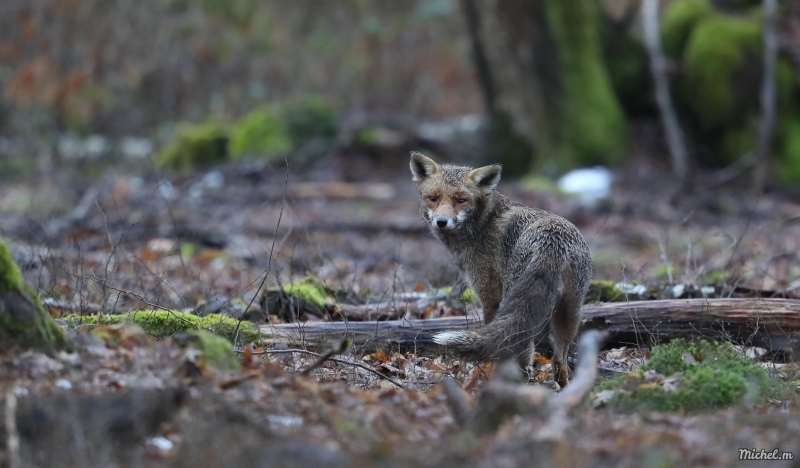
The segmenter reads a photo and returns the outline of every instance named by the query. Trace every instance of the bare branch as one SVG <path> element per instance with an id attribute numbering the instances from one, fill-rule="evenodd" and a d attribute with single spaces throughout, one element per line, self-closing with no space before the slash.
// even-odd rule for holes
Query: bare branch
<path id="1" fill-rule="evenodd" d="M 658 12 L 659 0 L 644 0 L 642 7 L 642 20 L 645 42 L 650 60 L 650 65 L 655 87 L 656 100 L 661 116 L 672 160 L 674 173 L 678 176 L 682 183 L 687 179 L 689 166 L 687 149 L 683 134 L 669 92 L 669 81 L 666 70 L 666 60 L 661 49 Z"/>
<path id="2" fill-rule="evenodd" d="M 342 364 L 354 366 L 370 372 L 391 383 L 400 388 L 405 388 L 402 384 L 372 368 L 356 362 L 331 357 L 328 360 Z M 267 350 L 251 353 L 254 355 L 281 354 L 296 353 L 306 354 L 320 358 L 323 356 L 314 352 L 302 349 L 284 349 L 282 350 Z M 238 351 L 236 352 L 240 353 L 243 351 Z"/>
<path id="3" fill-rule="evenodd" d="M 349 348 L 352 343 L 350 340 L 344 339 L 339 342 L 325 353 L 319 357 L 319 359 L 310 366 L 309 366 L 301 372 L 301 375 L 308 375 L 314 370 L 318 368 L 327 361 L 331 359 L 333 356 L 342 354 Z"/>

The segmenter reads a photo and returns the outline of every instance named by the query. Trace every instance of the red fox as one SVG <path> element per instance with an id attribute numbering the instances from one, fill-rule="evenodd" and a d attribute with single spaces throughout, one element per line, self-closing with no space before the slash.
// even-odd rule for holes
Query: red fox
<path id="1" fill-rule="evenodd" d="M 410 168 L 421 197 L 420 215 L 428 224 L 433 235 L 442 241 L 478 296 L 483 307 L 485 324 L 475 330 L 440 332 L 432 340 L 464 356 L 484 361 L 514 359 L 524 370 L 532 361 L 534 344 L 552 332 L 554 349 L 553 366 L 554 380 L 563 387 L 568 384 L 567 351 L 581 320 L 581 308 L 592 277 L 592 262 L 588 246 L 578 229 L 567 220 L 544 210 L 526 207 L 511 201 L 495 189 L 501 177 L 501 165 L 495 164 L 475 169 L 445 164 L 440 165 L 420 153 L 412 152 Z"/>

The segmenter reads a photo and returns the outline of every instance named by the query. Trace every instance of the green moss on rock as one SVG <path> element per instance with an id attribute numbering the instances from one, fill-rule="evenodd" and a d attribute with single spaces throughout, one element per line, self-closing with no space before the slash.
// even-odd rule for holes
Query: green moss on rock
<path id="1" fill-rule="evenodd" d="M 325 304 L 331 300 L 332 293 L 322 281 L 315 277 L 309 276 L 299 281 L 293 282 L 280 287 L 270 288 L 271 292 L 280 290 L 287 294 L 294 296 L 304 302 L 312 304 L 317 307 L 323 308 Z"/>
<path id="2" fill-rule="evenodd" d="M 265 309 L 269 314 L 276 315 L 294 320 L 296 314 L 298 316 L 308 312 L 316 316 L 324 316 L 328 310 L 326 306 L 332 304 L 335 293 L 326 286 L 322 281 L 315 277 L 310 276 L 300 280 L 281 286 L 268 289 L 263 300 Z"/>
<path id="3" fill-rule="evenodd" d="M 154 156 L 156 166 L 181 170 L 187 170 L 222 162 L 229 160 L 229 142 L 228 129 L 223 125 L 214 121 L 201 124 L 182 124 L 178 126 L 174 138 Z"/>
<path id="4" fill-rule="evenodd" d="M 238 370 L 241 366 L 240 361 L 236 355 L 230 342 L 224 338 L 213 333 L 203 330 L 193 330 L 180 337 L 179 341 L 183 344 L 198 350 L 202 353 L 198 359 L 198 362 L 220 370 Z"/>
<path id="5" fill-rule="evenodd" d="M 12 290 L 22 290 L 24 287 L 24 282 L 22 274 L 18 266 L 14 260 L 9 249 L 4 243 L 0 242 L 0 287 Z"/>
<path id="6" fill-rule="evenodd" d="M 277 110 L 272 106 L 266 106 L 255 110 L 245 116 L 232 127 L 231 134 L 231 151 L 233 156 L 252 155 L 267 157 L 269 159 L 286 155 L 292 148 L 292 142 Z"/>
<path id="7" fill-rule="evenodd" d="M 595 302 L 616 302 L 625 300 L 625 295 L 615 287 L 616 285 L 615 281 L 605 280 L 592 280 L 585 301 L 586 303 Z"/>
<path id="8" fill-rule="evenodd" d="M 21 271 L 11 255 L 10 251 L 4 243 L 0 242 L 0 347 L 8 349 L 15 346 L 50 351 L 57 349 L 71 348 L 71 344 L 60 327 L 56 324 L 43 308 L 36 293 L 25 284 Z"/>
<path id="9" fill-rule="evenodd" d="M 262 106 L 241 118 L 238 122 L 228 125 L 213 121 L 200 124 L 183 124 L 179 125 L 172 140 L 154 156 L 158 166 L 181 170 L 186 170 L 223 162 L 246 155 L 275 159 L 291 155 L 296 160 L 308 160 L 321 154 L 333 143 L 338 131 L 337 115 L 333 107 L 321 97 L 312 96 L 276 105 Z"/>
<path id="10" fill-rule="evenodd" d="M 691 34 L 697 23 L 714 13 L 714 9 L 708 0 L 673 0 L 664 12 L 662 19 L 661 30 L 662 47 L 665 55 L 676 60 L 681 57 Z"/>
<path id="11" fill-rule="evenodd" d="M 690 37 L 684 55 L 685 77 L 689 94 L 688 98 L 703 130 L 736 128 L 746 110 L 737 91 L 736 82 L 737 76 L 747 64 L 746 57 L 759 57 L 761 46 L 761 27 L 758 19 L 739 17 L 735 17 L 718 14 L 709 17 L 698 23 Z"/>
<path id="12" fill-rule="evenodd" d="M 229 340 L 234 340 L 238 323 L 239 327 L 239 340 L 244 343 L 258 342 L 260 338 L 259 331 L 255 325 L 244 320 L 239 324 L 237 319 L 216 314 L 211 314 L 201 317 L 185 312 L 157 310 L 133 311 L 125 314 L 102 315 L 100 321 L 105 324 L 116 324 L 126 322 L 134 323 L 142 327 L 145 332 L 156 338 L 162 338 L 172 336 L 178 333 L 185 333 L 197 330 L 204 330 L 212 332 Z M 98 326 L 98 319 L 96 315 L 88 316 L 70 315 L 64 318 L 70 323 L 86 325 L 90 327 Z"/>

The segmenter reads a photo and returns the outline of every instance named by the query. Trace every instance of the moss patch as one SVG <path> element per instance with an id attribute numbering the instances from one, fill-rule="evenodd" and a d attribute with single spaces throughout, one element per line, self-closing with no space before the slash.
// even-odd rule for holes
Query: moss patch
<path id="1" fill-rule="evenodd" d="M 293 320 L 307 312 L 317 316 L 325 316 L 335 297 L 335 292 L 329 289 L 322 281 L 315 277 L 309 276 L 301 280 L 278 287 L 269 288 L 262 300 L 264 309 L 272 315 L 276 315 Z"/>
<path id="2" fill-rule="evenodd" d="M 654 347 L 651 358 L 639 372 L 605 382 L 600 386 L 600 390 L 611 390 L 613 394 L 609 401 L 609 406 L 622 411 L 636 411 L 645 410 L 691 412 L 716 410 L 745 401 L 759 402 L 768 397 L 774 398 L 780 395 L 780 384 L 769 377 L 767 371 L 750 360 L 729 343 L 715 343 L 704 341 L 688 343 L 680 338 L 667 344 Z"/>
<path id="3" fill-rule="evenodd" d="M 235 158 L 246 154 L 263 156 L 269 159 L 287 154 L 292 149 L 292 143 L 288 135 L 278 112 L 273 106 L 265 106 L 248 114 L 232 127 L 231 134 L 231 151 Z"/>
<path id="4" fill-rule="evenodd" d="M 661 27 L 661 36 L 663 52 L 670 58 L 677 59 L 681 57 L 690 36 L 696 24 L 705 18 L 713 14 L 714 9 L 708 0 L 673 0 L 664 11 Z"/>
<path id="5" fill-rule="evenodd" d="M 713 15 L 698 23 L 690 37 L 684 54 L 685 76 L 687 83 L 688 97 L 695 114 L 700 117 L 700 125 L 706 130 L 737 127 L 745 110 L 737 89 L 737 75 L 747 64 L 746 57 L 758 57 L 760 53 L 761 29 L 759 21 L 755 18 L 744 18 L 721 15 Z"/>
<path id="6" fill-rule="evenodd" d="M 550 0 L 545 3 L 548 27 L 558 46 L 558 59 L 561 71 L 562 93 L 563 103 L 560 117 L 554 128 L 554 146 L 543 150 L 550 152 L 547 158 L 563 168 L 594 164 L 615 164 L 623 158 L 626 141 L 626 124 L 623 113 L 614 93 L 604 62 L 600 42 L 599 23 L 601 16 L 594 1 L 587 0 L 565 3 L 558 0 Z"/>
<path id="7" fill-rule="evenodd" d="M 178 341 L 184 345 L 199 350 L 202 354 L 197 360 L 202 364 L 221 370 L 235 370 L 240 369 L 241 365 L 229 341 L 222 337 L 210 332 L 202 330 L 193 330 L 180 337 Z"/>
<path id="8" fill-rule="evenodd" d="M 14 260 L 9 249 L 4 243 L 0 242 L 0 287 L 13 290 L 21 290 L 24 286 L 24 282 L 22 274 L 18 266 Z"/>
<path id="9" fill-rule="evenodd" d="M 58 349 L 72 347 L 63 331 L 44 310 L 35 292 L 25 284 L 21 271 L 11 255 L 10 251 L 4 243 L 0 242 L 0 344 L 6 347 L 19 346 L 23 348 L 30 348 L 48 351 Z"/>
<path id="10" fill-rule="evenodd" d="M 162 338 L 172 336 L 178 333 L 185 333 L 198 330 L 204 330 L 212 332 L 229 340 L 234 340 L 238 320 L 217 314 L 210 314 L 204 317 L 199 317 L 189 313 L 173 311 L 154 310 L 132 312 L 125 314 L 102 315 L 100 320 L 101 324 L 115 324 L 130 322 L 141 326 L 144 331 L 155 338 Z M 239 340 L 243 343 L 259 342 L 260 336 L 257 327 L 249 322 L 243 320 L 239 326 Z M 64 318 L 68 323 L 81 324 L 91 327 L 97 326 L 98 320 L 97 315 L 87 316 L 80 316 L 72 314 Z"/>
<path id="11" fill-rule="evenodd" d="M 154 156 L 158 166 L 186 170 L 223 162 L 243 156 L 252 156 L 276 159 L 291 156 L 295 161 L 303 162 L 320 156 L 333 144 L 338 132 L 337 116 L 333 107 L 322 98 L 313 96 L 276 105 L 261 106 L 233 123 L 223 123 L 212 121 L 200 124 L 182 124 L 177 128 L 174 138 Z"/>
<path id="12" fill-rule="evenodd" d="M 616 282 L 608 280 L 592 280 L 585 301 L 586 303 L 595 302 L 613 302 L 622 301 L 625 299 L 625 295 L 615 287 Z"/>
<path id="13" fill-rule="evenodd" d="M 156 165 L 162 167 L 183 170 L 206 166 L 225 161 L 229 158 L 229 138 L 227 129 L 223 124 L 212 122 L 200 124 L 182 124 L 178 126 L 174 138 L 154 156 Z"/>

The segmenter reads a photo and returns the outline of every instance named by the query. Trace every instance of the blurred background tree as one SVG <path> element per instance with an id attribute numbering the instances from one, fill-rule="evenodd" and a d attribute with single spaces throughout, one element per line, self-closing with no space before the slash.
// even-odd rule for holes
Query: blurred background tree
<path id="1" fill-rule="evenodd" d="M 212 161 L 240 156 L 289 155 L 309 162 L 342 148 L 366 147 L 401 161 L 409 148 L 423 147 L 448 159 L 503 162 L 509 175 L 523 175 L 533 170 L 554 176 L 576 166 L 617 165 L 631 156 L 631 142 L 642 143 L 641 123 L 658 119 L 641 27 L 639 0 L 539 0 L 436 0 L 319 2 L 312 0 L 149 0 L 109 2 L 101 0 L 5 0 L 0 7 L 0 155 L 25 155 L 16 168 L 30 169 L 43 159 L 57 162 L 69 152 L 64 137 L 82 140 L 98 134 L 115 144 L 130 136 L 152 139 L 164 166 L 184 167 L 183 158 Z M 749 172 L 757 142 L 764 46 L 762 9 L 759 0 L 664 0 L 660 2 L 661 36 L 674 105 L 687 138 L 691 167 L 719 168 L 733 165 Z M 800 6 L 795 2 L 778 2 L 775 136 L 770 146 L 769 185 L 788 185 L 800 180 Z M 647 142 L 647 151 L 668 162 L 662 136 Z M 480 133 L 479 146 L 462 145 L 467 130 Z M 449 122 L 450 127 L 419 126 L 428 121 Z M 451 120 L 467 115 L 484 115 L 483 120 Z M 403 150 L 385 153 L 391 145 Z"/>

